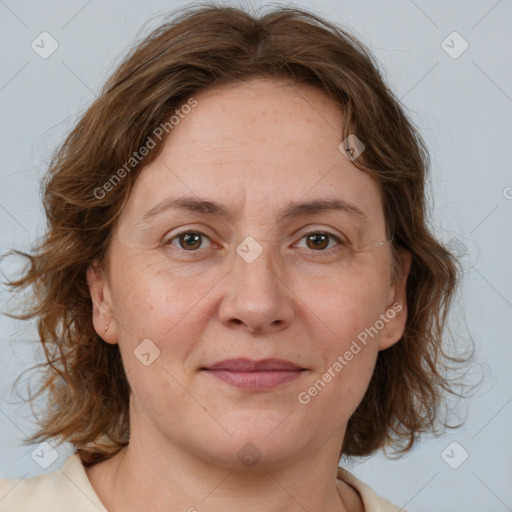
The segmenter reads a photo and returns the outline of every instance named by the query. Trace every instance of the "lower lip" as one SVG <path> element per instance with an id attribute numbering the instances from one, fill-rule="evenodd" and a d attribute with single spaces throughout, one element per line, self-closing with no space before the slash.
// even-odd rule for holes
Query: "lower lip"
<path id="1" fill-rule="evenodd" d="M 251 390 L 260 390 L 271 389 L 291 381 L 301 376 L 302 370 L 257 371 L 251 372 L 245 372 L 222 370 L 205 370 L 210 374 L 234 386 Z"/>

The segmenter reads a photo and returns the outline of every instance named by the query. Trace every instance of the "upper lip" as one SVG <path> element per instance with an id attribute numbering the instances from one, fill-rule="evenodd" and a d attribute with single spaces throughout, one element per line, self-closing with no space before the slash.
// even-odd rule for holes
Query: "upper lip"
<path id="1" fill-rule="evenodd" d="M 305 369 L 289 361 L 273 358 L 258 360 L 253 360 L 245 358 L 224 360 L 207 367 L 201 368 L 208 370 L 223 370 L 239 372 L 273 371 L 281 371 L 302 370 Z"/>

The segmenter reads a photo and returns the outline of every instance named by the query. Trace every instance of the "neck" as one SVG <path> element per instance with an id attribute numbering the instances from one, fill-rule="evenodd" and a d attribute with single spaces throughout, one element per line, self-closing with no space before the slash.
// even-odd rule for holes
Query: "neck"
<path id="1" fill-rule="evenodd" d="M 360 500 L 356 492 L 346 484 L 336 479 L 336 463 L 325 470 L 325 461 L 314 457 L 306 459 L 303 464 L 287 464 L 287 466 L 244 469 L 234 469 L 199 460 L 177 449 L 169 449 L 165 452 L 143 448 L 130 441 L 129 446 L 110 459 L 87 469 L 88 476 L 99 497 L 109 512 L 144 512 L 149 509 L 156 512 L 203 512 L 258 511 L 275 512 L 322 511 L 343 512 L 362 511 Z"/>
<path id="2" fill-rule="evenodd" d="M 227 512 L 243 510 L 247 512 L 296 512 L 311 511 L 350 512 L 363 510 L 358 493 L 345 483 L 336 479 L 339 448 L 344 433 L 336 432 L 326 441 L 285 459 L 268 460 L 264 458 L 252 467 L 245 467 L 238 461 L 207 459 L 208 454 L 198 452 L 196 448 L 178 440 L 172 443 L 158 432 L 132 418 L 130 441 L 128 446 L 112 458 L 86 469 L 87 474 L 98 496 L 109 512 L 144 512 L 149 509 L 156 512 Z"/>

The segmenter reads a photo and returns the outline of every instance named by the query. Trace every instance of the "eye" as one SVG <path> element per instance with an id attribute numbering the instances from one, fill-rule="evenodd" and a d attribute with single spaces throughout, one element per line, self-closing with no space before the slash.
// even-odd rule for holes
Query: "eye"
<path id="1" fill-rule="evenodd" d="M 306 239 L 306 247 L 313 250 L 317 252 L 331 253 L 333 248 L 324 251 L 329 245 L 330 239 L 335 240 L 339 245 L 344 246 L 349 245 L 346 243 L 337 236 L 329 232 L 321 231 L 314 231 L 306 234 L 302 236 L 301 240 Z"/>
<path id="2" fill-rule="evenodd" d="M 178 248 L 186 251 L 193 252 L 200 248 L 203 241 L 205 239 L 209 240 L 209 237 L 203 233 L 196 231 L 184 231 L 177 234 L 165 242 L 166 245 L 171 245 L 176 246 L 172 241 L 177 240 L 179 245 Z"/>

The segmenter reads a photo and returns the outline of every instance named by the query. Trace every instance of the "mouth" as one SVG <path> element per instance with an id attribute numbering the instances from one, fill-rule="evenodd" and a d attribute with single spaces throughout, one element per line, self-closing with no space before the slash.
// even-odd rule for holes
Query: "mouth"
<path id="1" fill-rule="evenodd" d="M 292 362 L 279 359 L 268 359 L 256 361 L 242 358 L 221 361 L 211 366 L 201 368 L 202 371 L 231 385 L 236 387 L 254 391 L 271 389 L 285 384 L 300 377 L 307 369 L 300 367 Z"/>

